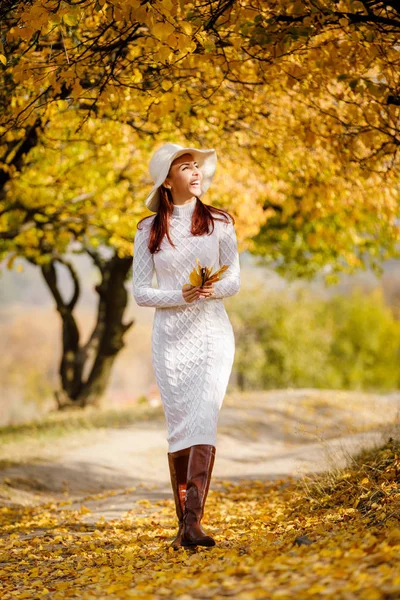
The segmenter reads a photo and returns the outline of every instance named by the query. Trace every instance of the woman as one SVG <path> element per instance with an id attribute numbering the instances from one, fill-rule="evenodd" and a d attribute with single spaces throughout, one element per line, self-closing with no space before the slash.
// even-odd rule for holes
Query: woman
<path id="1" fill-rule="evenodd" d="M 216 169 L 216 150 L 200 150 L 167 143 L 154 154 L 148 167 L 155 185 L 145 201 L 146 206 L 156 214 L 140 220 L 134 240 L 133 291 L 136 302 L 141 306 L 155 307 L 152 335 L 152 356 L 155 375 L 166 418 L 168 433 L 168 461 L 179 526 L 178 533 L 171 545 L 176 549 L 180 546 L 214 546 L 216 541 L 204 532 L 200 524 L 203 514 L 215 458 L 217 421 L 233 364 L 235 345 L 233 329 L 223 303 L 223 298 L 236 294 L 240 287 L 240 268 L 234 220 L 228 213 L 204 203 L 198 198 L 209 188 Z M 190 274 L 196 266 L 197 257 L 202 266 L 212 266 L 212 273 L 223 265 L 229 266 L 217 282 L 202 286 L 187 286 Z M 152 288 L 153 269 L 156 273 L 158 288 Z"/>

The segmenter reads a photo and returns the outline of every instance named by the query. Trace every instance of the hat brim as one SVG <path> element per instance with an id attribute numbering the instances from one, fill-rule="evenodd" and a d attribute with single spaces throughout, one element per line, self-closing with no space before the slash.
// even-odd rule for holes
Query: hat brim
<path id="1" fill-rule="evenodd" d="M 145 200 L 145 204 L 148 209 L 154 212 L 157 212 L 160 201 L 160 187 L 167 177 L 171 164 L 175 159 L 184 154 L 189 153 L 193 155 L 194 159 L 198 162 L 199 168 L 202 174 L 201 189 L 198 195 L 200 196 L 206 192 L 210 186 L 216 170 L 217 161 L 217 157 L 215 149 L 210 149 L 204 150 L 193 148 L 183 148 L 172 155 L 170 159 L 169 164 L 165 165 L 164 169 L 160 171 L 157 181 L 148 195 Z"/>

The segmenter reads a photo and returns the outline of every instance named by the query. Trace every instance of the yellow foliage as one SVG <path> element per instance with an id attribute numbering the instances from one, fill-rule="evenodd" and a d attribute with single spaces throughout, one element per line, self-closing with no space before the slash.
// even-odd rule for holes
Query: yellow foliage
<path id="1" fill-rule="evenodd" d="M 161 22 L 156 24 L 155 25 L 152 29 L 152 32 L 154 36 L 161 40 L 165 40 L 169 35 L 175 31 L 175 27 L 172 25 L 168 23 Z"/>
<path id="2" fill-rule="evenodd" d="M 258 598 L 282 598 L 304 600 L 312 597 L 385 599 L 399 597 L 398 559 L 400 547 L 399 477 L 386 484 L 382 474 L 398 469 L 398 444 L 389 441 L 385 446 L 360 457 L 342 476 L 329 474 L 317 476 L 309 486 L 292 478 L 271 481 L 243 480 L 236 482 L 217 480 L 211 485 L 202 524 L 215 537 L 217 545 L 212 548 L 179 549 L 176 553 L 169 545 L 178 529 L 173 498 L 137 503 L 121 520 L 85 522 L 85 511 L 65 507 L 65 501 L 35 507 L 1 508 L 0 569 L 3 599 L 19 598 L 34 599 L 45 594 L 55 600 L 61 600 L 67 596 L 87 600 L 100 596 L 114 599 L 143 598 L 155 600 L 161 597 L 188 599 L 233 596 L 250 600 Z M 358 485 L 364 481 L 366 471 L 370 472 L 374 487 L 367 499 Z M 104 505 L 107 498 L 115 493 L 85 497 L 85 503 L 97 499 Z M 360 510 L 349 506 L 355 497 L 361 498 Z M 371 501 L 379 490 L 382 494 L 376 503 Z"/>
<path id="3" fill-rule="evenodd" d="M 307 262 L 310 272 L 326 264 L 349 273 L 361 267 L 368 254 L 396 256 L 399 231 L 397 220 L 399 203 L 398 106 L 387 104 L 388 93 L 400 88 L 396 31 L 387 30 L 372 5 L 373 19 L 354 28 L 351 13 L 364 10 L 361 4 L 345 0 L 336 12 L 328 15 L 324 4 L 317 4 L 311 12 L 306 2 L 255 3 L 226 3 L 217 19 L 213 4 L 166 0 L 157 2 L 88 0 L 74 5 L 53 0 L 15 3 L 11 19 L 6 21 L 0 55 L 5 99 L 1 125 L 7 128 L 0 154 L 5 157 L 3 171 L 11 173 L 6 202 L 22 197 L 40 205 L 41 191 L 47 206 L 86 192 L 97 197 L 92 206 L 106 205 L 100 219 L 82 208 L 81 221 L 94 223 L 99 240 L 116 243 L 119 251 L 128 252 L 130 233 L 143 209 L 142 201 L 151 184 L 142 165 L 146 165 L 156 140 L 216 147 L 220 159 L 215 181 L 207 196 L 208 203 L 231 209 L 237 217 L 241 250 L 249 249 L 283 265 L 290 271 Z M 29 161 L 21 174 L 11 162 L 19 145 L 13 143 L 28 133 L 40 114 L 47 128 L 64 129 L 64 145 L 73 145 L 77 130 L 91 145 L 97 141 L 88 127 L 108 131 L 120 170 L 123 155 L 129 165 L 130 192 L 119 182 L 111 158 L 106 175 L 104 163 L 95 156 L 85 179 L 76 170 L 69 149 L 71 177 L 51 190 L 28 189 L 29 175 L 40 185 L 38 173 L 52 170 L 53 182 L 65 148 L 43 136 L 43 147 L 50 155 Z M 21 213 L 6 214 L 0 225 L 1 232 L 24 221 Z M 134 133 L 121 141 L 111 122 L 128 123 Z M 125 214 L 118 224 L 106 217 L 111 202 Z M 6 60 L 7 44 L 15 47 L 12 64 Z M 65 228 L 69 233 L 75 226 L 67 222 Z M 129 146 L 139 150 L 129 157 Z M 93 44 L 93 30 L 100 35 Z M 23 235 L 20 244 L 32 239 Z"/>

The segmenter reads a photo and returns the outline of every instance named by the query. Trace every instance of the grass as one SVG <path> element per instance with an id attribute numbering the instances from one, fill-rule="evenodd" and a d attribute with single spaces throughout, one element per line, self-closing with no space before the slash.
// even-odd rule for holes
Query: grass
<path id="1" fill-rule="evenodd" d="M 346 468 L 333 468 L 323 473 L 311 476 L 303 476 L 300 483 L 311 507 L 316 510 L 343 507 L 351 507 L 357 509 L 365 518 L 365 522 L 374 525 L 399 525 L 400 519 L 400 436 L 398 432 L 388 438 L 386 442 L 367 449 L 363 449 L 353 455 L 348 455 Z"/>

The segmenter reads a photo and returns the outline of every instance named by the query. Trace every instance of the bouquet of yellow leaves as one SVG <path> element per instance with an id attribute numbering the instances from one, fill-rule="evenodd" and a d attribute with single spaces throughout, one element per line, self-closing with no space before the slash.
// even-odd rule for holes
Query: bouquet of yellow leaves
<path id="1" fill-rule="evenodd" d="M 207 283 L 213 283 L 221 279 L 221 275 L 228 269 L 228 265 L 224 265 L 219 269 L 212 274 L 212 267 L 203 267 L 200 263 L 199 259 L 196 258 L 197 265 L 190 274 L 189 279 L 191 284 L 184 284 L 183 288 L 188 287 L 192 287 L 203 286 Z"/>

